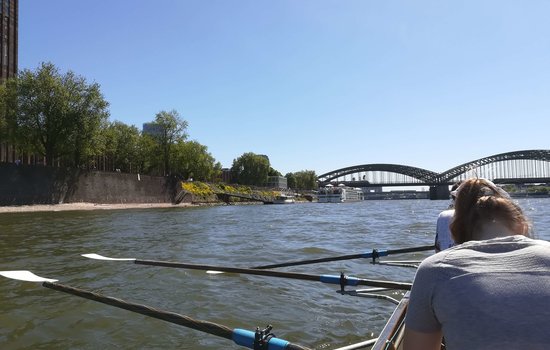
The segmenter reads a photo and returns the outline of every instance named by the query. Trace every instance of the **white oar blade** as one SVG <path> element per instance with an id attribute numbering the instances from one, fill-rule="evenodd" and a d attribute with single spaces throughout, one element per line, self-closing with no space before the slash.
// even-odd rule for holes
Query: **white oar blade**
<path id="1" fill-rule="evenodd" d="M 92 253 L 88 254 L 82 254 L 82 256 L 87 258 L 99 260 L 119 261 L 134 261 L 137 259 L 133 258 L 112 258 L 103 256 L 98 254 Z"/>
<path id="2" fill-rule="evenodd" d="M 208 274 L 220 274 L 224 273 L 222 271 L 208 270 L 205 272 Z"/>
<path id="3" fill-rule="evenodd" d="M 24 281 L 33 282 L 54 282 L 58 281 L 55 279 L 51 279 L 40 277 L 29 271 L 23 270 L 20 270 L 16 271 L 0 271 L 0 275 L 1 275 L 7 278 Z"/>

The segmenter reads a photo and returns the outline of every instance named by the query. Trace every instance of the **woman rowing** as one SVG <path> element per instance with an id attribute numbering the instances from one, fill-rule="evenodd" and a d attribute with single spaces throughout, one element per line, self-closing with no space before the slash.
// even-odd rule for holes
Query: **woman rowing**
<path id="1" fill-rule="evenodd" d="M 459 181 L 452 186 L 450 194 L 451 198 L 451 203 L 447 209 L 441 212 L 438 216 L 436 224 L 435 251 L 436 253 L 440 251 L 451 247 L 455 245 L 455 243 L 452 238 L 450 230 L 450 224 L 454 215 L 454 203 L 456 199 L 456 191 L 462 182 L 463 181 Z"/>
<path id="2" fill-rule="evenodd" d="M 550 243 L 529 238 L 529 223 L 519 206 L 502 190 L 489 181 L 482 179 L 469 179 L 458 188 L 455 206 L 455 215 L 450 227 L 454 240 L 458 245 L 427 258 L 419 267 L 414 281 L 407 313 L 404 350 L 431 350 L 440 349 L 443 336 L 448 349 L 550 349 L 550 332 L 548 328 L 550 315 Z"/>

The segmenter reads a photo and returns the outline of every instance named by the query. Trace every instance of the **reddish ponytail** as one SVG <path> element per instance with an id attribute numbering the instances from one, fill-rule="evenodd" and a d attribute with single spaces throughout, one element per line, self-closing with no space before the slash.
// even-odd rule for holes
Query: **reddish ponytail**
<path id="1" fill-rule="evenodd" d="M 450 226 L 451 231 L 454 241 L 459 244 L 476 239 L 476 232 L 480 227 L 482 223 L 489 221 L 499 221 L 508 227 L 514 232 L 518 234 L 527 234 L 528 222 L 521 209 L 516 203 L 512 201 L 507 193 L 489 181 L 484 179 L 468 179 L 458 188 L 455 204 L 455 211 L 454 218 Z"/>

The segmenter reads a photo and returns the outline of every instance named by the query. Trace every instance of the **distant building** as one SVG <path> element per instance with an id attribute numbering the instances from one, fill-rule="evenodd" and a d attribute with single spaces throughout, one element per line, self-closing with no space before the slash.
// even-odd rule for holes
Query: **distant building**
<path id="1" fill-rule="evenodd" d="M 151 123 L 144 123 L 143 126 L 142 133 L 147 135 L 154 136 L 161 136 L 164 131 L 162 125 L 155 123 L 149 122 Z"/>
<path id="2" fill-rule="evenodd" d="M 286 177 L 282 176 L 268 176 L 266 187 L 270 188 L 281 189 L 286 189 L 288 188 L 287 179 Z"/>
<path id="3" fill-rule="evenodd" d="M 15 77 L 18 70 L 18 0 L 0 0 L 0 80 L 0 84 L 4 82 L 7 78 Z M 15 147 L 4 142 L 0 142 L 0 162 L 14 162 L 19 159 Z"/>
<path id="4" fill-rule="evenodd" d="M 233 178 L 233 174 L 230 168 L 222 168 L 221 177 L 221 181 L 225 183 L 232 183 Z"/>
<path id="5" fill-rule="evenodd" d="M 0 0 L 0 36 L 1 40 L 0 53 L 0 84 L 8 78 L 16 76 L 18 69 L 18 0 Z"/>

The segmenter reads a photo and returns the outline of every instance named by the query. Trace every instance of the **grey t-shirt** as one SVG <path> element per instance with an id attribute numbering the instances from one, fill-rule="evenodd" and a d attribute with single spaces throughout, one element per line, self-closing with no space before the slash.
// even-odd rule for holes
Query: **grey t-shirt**
<path id="1" fill-rule="evenodd" d="M 451 248 L 434 255 L 423 261 L 417 272 L 411 294 L 406 319 L 406 327 L 419 332 L 433 332 L 442 329 L 448 350 L 463 349 L 550 349 L 550 242 L 530 239 L 523 236 L 509 236 L 483 241 L 471 241 Z"/>

